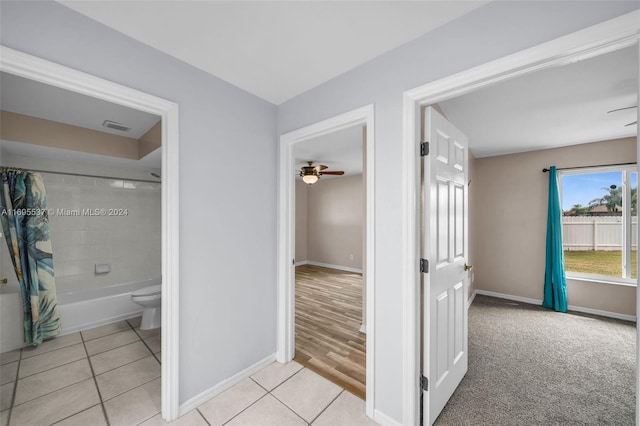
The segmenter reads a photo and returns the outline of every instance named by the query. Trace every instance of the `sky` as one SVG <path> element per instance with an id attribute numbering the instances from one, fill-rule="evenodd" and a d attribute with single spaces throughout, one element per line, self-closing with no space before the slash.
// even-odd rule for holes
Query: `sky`
<path id="1" fill-rule="evenodd" d="M 575 175 L 566 175 L 562 177 L 562 207 L 564 211 L 570 210 L 574 204 L 580 204 L 587 207 L 591 201 L 596 198 L 600 198 L 609 192 L 602 188 L 609 188 L 611 185 L 622 186 L 622 172 L 617 172 L 609 172 L 591 173 Z M 631 178 L 632 186 L 637 188 L 638 182 L 638 173 L 632 173 Z"/>

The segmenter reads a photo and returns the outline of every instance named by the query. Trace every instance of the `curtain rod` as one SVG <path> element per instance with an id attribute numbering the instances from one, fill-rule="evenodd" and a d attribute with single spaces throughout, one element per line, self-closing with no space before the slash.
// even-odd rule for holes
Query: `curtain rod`
<path id="1" fill-rule="evenodd" d="M 606 167 L 613 166 L 620 166 L 635 165 L 638 163 L 634 162 L 629 162 L 627 163 L 620 163 L 610 164 L 598 165 L 584 166 L 572 167 L 560 168 L 556 168 L 556 170 L 564 170 L 590 168 Z M 543 168 L 542 171 L 544 173 L 548 172 L 550 170 L 547 168 Z"/>
<path id="2" fill-rule="evenodd" d="M 84 174 L 64 172 L 60 172 L 45 170 L 29 169 L 10 167 L 4 166 L 0 166 L 0 168 L 12 169 L 17 170 L 26 170 L 34 172 L 46 173 L 53 174 L 61 175 L 82 177 L 95 178 L 105 179 L 120 180 L 136 182 L 151 183 L 161 183 L 161 181 L 149 180 L 130 178 L 126 178 L 107 176 Z"/>

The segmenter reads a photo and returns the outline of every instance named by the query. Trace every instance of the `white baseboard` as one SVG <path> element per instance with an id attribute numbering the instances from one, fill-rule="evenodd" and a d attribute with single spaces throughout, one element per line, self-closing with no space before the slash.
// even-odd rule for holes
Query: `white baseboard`
<path id="1" fill-rule="evenodd" d="M 308 264 L 308 261 L 306 260 L 302 261 L 296 262 L 295 261 L 294 266 L 298 267 L 296 266 L 302 266 Z"/>
<path id="2" fill-rule="evenodd" d="M 224 380 L 212 387 L 204 391 L 180 405 L 179 412 L 179 416 L 182 416 L 201 405 L 201 404 L 223 392 L 231 387 L 261 370 L 276 360 L 276 355 L 274 353 L 232 376 Z"/>
<path id="3" fill-rule="evenodd" d="M 478 291 L 476 290 L 474 290 L 470 298 L 468 299 L 467 304 L 467 310 L 473 302 L 475 298 Z"/>
<path id="4" fill-rule="evenodd" d="M 373 420 L 383 426 L 402 426 L 402 424 L 383 413 L 378 410 L 374 410 L 374 416 Z"/>
<path id="5" fill-rule="evenodd" d="M 572 305 L 568 305 L 568 310 L 578 312 L 584 313 L 617 319 L 634 322 L 636 322 L 636 316 L 629 315 L 606 311 L 582 307 Z M 488 296 L 510 300 L 531 304 L 538 305 L 542 305 L 542 300 L 499 293 L 490 291 L 480 290 L 476 290 L 475 293 Z"/>
<path id="6" fill-rule="evenodd" d="M 300 262 L 301 264 L 305 264 L 322 267 L 350 272 L 355 273 L 363 273 L 362 269 L 353 268 L 344 266 L 319 262 L 309 260 Z"/>
<path id="7" fill-rule="evenodd" d="M 366 334 L 366 326 L 365 324 L 361 324 L 361 326 L 359 330 L 361 332 Z"/>

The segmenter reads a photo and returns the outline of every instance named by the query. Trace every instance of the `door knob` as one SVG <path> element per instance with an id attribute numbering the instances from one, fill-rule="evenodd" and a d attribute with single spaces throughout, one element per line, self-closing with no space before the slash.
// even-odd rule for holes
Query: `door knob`
<path id="1" fill-rule="evenodd" d="M 471 265 L 469 265 L 465 263 L 464 266 L 464 270 L 467 271 L 471 270 L 474 267 Z"/>
<path id="2" fill-rule="evenodd" d="M 6 278 L 2 278 L 4 279 L 0 279 L 0 284 L 5 285 L 8 283 L 8 279 Z"/>

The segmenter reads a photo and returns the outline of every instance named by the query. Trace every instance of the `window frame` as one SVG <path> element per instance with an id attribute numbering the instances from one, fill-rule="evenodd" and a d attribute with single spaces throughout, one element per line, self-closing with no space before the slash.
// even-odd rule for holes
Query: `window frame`
<path id="1" fill-rule="evenodd" d="M 637 173 L 640 181 L 640 176 L 637 165 L 622 166 L 619 165 L 615 166 L 599 166 L 584 168 L 568 168 L 557 171 L 560 201 L 562 207 L 563 195 L 563 177 L 570 176 L 601 173 L 608 172 L 622 172 L 622 235 L 622 275 L 618 277 L 605 275 L 582 273 L 565 270 L 566 278 L 574 280 L 636 287 L 638 282 L 638 277 L 634 278 L 631 277 L 632 261 L 632 246 L 633 238 L 632 234 L 631 197 L 631 173 Z M 564 244 L 564 233 L 563 235 L 563 246 Z"/>

